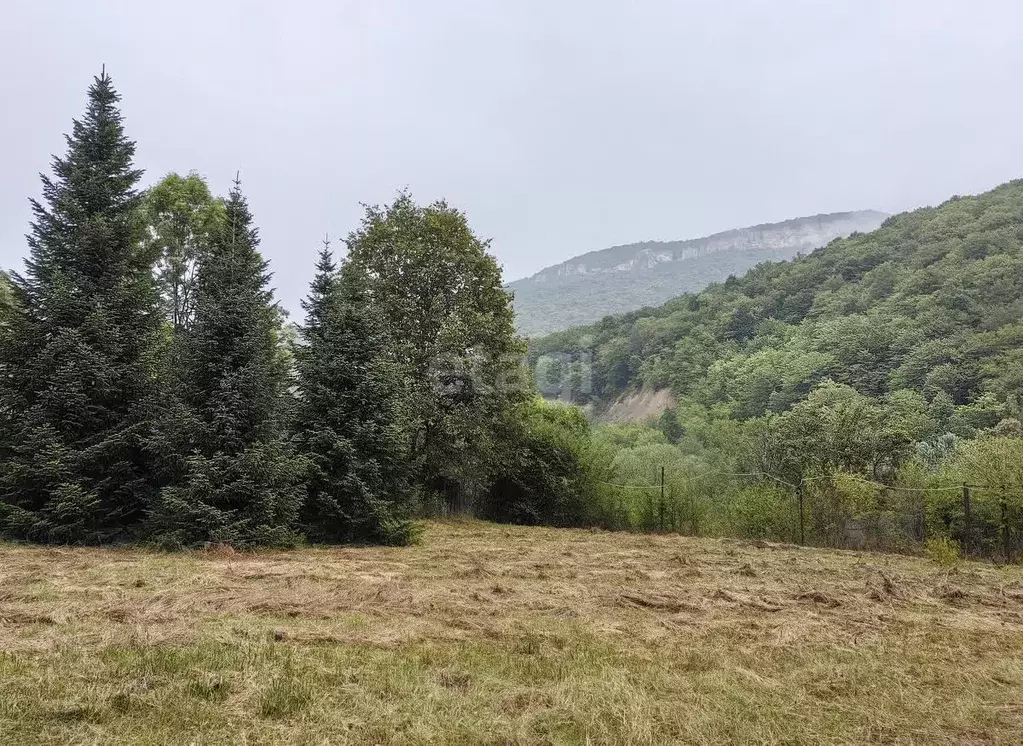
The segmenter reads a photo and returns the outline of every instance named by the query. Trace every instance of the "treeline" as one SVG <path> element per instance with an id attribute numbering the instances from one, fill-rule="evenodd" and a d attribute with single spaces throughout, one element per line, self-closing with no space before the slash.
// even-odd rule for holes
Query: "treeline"
<path id="1" fill-rule="evenodd" d="M 0 274 L 0 535 L 33 541 L 70 543 L 151 542 L 171 547 L 224 543 L 240 546 L 289 545 L 300 541 L 405 544 L 415 539 L 415 515 L 454 511 L 519 523 L 749 536 L 843 546 L 868 533 L 876 546 L 899 548 L 935 536 L 953 539 L 972 551 L 1013 555 L 1023 536 L 1023 436 L 1017 392 L 1023 379 L 1023 182 L 889 219 L 876 233 L 843 239 L 794 262 L 761 265 L 746 275 L 666 304 L 525 344 L 514 334 L 513 315 L 497 263 L 461 213 L 443 203 L 421 206 L 405 193 L 385 208 L 369 208 L 337 259 L 325 240 L 297 327 L 278 307 L 252 215 L 237 180 L 226 198 L 216 197 L 197 174 L 171 175 L 143 191 L 110 79 L 103 74 L 90 88 L 88 110 L 71 132 L 34 209 L 24 273 Z M 624 392 L 669 388 L 675 404 L 658 418 L 640 425 L 593 426 L 579 407 L 542 401 L 538 387 L 599 411 Z"/>
<path id="2" fill-rule="evenodd" d="M 0 281 L 0 534 L 17 539 L 65 543 L 152 542 L 172 547 L 220 543 L 242 546 L 293 544 L 297 541 L 407 543 L 415 538 L 414 514 L 433 504 L 468 494 L 482 513 L 506 514 L 502 501 L 518 501 L 553 482 L 529 451 L 546 447 L 535 433 L 551 426 L 551 412 L 536 397 L 522 366 L 523 344 L 514 334 L 510 300 L 487 244 L 472 233 L 463 214 L 443 203 L 419 206 L 405 193 L 385 208 L 368 208 L 361 225 L 347 237 L 345 258 L 338 261 L 325 241 L 297 331 L 277 305 L 253 216 L 237 180 L 226 199 L 215 197 L 199 175 L 170 175 L 147 190 L 137 189 L 142 175 L 134 164 L 135 144 L 125 135 L 116 92 L 105 73 L 89 88 L 88 107 L 67 138 L 67 152 L 55 160 L 34 210 L 25 269 Z"/>
<path id="3" fill-rule="evenodd" d="M 1015 561 L 1023 551 L 1023 428 L 1011 417 L 966 439 L 947 432 L 913 441 L 914 428 L 934 428 L 928 418 L 861 394 L 847 385 L 825 382 L 785 413 L 742 421 L 710 417 L 701 409 L 682 406 L 645 423 L 597 425 L 578 441 L 588 487 L 587 522 L 613 530 L 671 531 L 703 536 L 730 536 L 836 547 L 918 551 L 936 541 L 957 552 Z"/>
<path id="4" fill-rule="evenodd" d="M 614 451 L 597 461 L 614 464 L 602 481 L 652 480 L 660 464 L 676 475 L 754 473 L 771 475 L 756 485 L 732 477 L 690 479 L 676 491 L 703 495 L 686 504 L 705 514 L 701 526 L 714 532 L 792 538 L 793 489 L 773 489 L 769 484 L 805 484 L 805 498 L 817 506 L 815 534 L 837 543 L 847 524 L 867 518 L 916 518 L 919 527 L 903 534 L 962 536 L 966 519 L 958 486 L 975 485 L 973 512 L 983 514 L 985 547 L 1019 544 L 1023 531 L 1023 435 L 1019 398 L 1023 375 L 1023 181 L 1013 181 L 977 197 L 958 197 L 938 206 L 890 217 L 877 231 L 840 240 L 792 262 L 767 263 L 698 294 L 684 295 L 658 308 L 605 318 L 602 322 L 531 341 L 529 359 L 541 390 L 600 412 L 617 399 L 642 390 L 669 390 L 675 404 L 661 419 L 629 433 L 640 441 L 623 443 L 620 426 L 597 429 L 596 440 L 610 441 Z M 637 527 L 648 524 L 639 504 L 610 521 Z"/>

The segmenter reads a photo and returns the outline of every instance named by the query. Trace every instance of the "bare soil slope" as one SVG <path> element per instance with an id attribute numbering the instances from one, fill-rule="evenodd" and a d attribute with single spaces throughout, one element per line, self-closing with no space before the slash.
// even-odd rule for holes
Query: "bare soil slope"
<path id="1" fill-rule="evenodd" d="M 666 410 L 675 406 L 676 402 L 669 389 L 642 389 L 620 396 L 605 412 L 600 415 L 599 420 L 603 422 L 614 422 L 618 423 L 641 422 L 657 417 Z"/>

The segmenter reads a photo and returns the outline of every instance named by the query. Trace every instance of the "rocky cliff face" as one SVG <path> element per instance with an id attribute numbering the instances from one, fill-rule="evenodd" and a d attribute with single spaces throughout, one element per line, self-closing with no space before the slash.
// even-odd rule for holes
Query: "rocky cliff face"
<path id="1" fill-rule="evenodd" d="M 847 236 L 854 232 L 869 232 L 875 230 L 888 215 L 873 210 L 827 214 L 727 231 L 702 238 L 670 242 L 643 242 L 591 252 L 542 270 L 523 282 L 549 283 L 563 278 L 600 273 L 625 272 L 651 268 L 660 263 L 684 261 L 720 252 L 738 252 L 764 250 L 790 250 L 797 253 L 822 246 L 834 239 Z"/>
<path id="2" fill-rule="evenodd" d="M 649 305 L 656 305 L 685 292 L 698 291 L 710 283 L 724 280 L 730 275 L 744 272 L 762 261 L 789 259 L 856 232 L 874 231 L 888 215 L 875 211 L 858 211 L 820 215 L 728 231 L 697 239 L 667 242 L 643 242 L 591 252 L 542 270 L 531 277 L 511 283 L 519 329 L 523 334 L 536 335 L 596 321 L 606 315 L 634 310 Z"/>

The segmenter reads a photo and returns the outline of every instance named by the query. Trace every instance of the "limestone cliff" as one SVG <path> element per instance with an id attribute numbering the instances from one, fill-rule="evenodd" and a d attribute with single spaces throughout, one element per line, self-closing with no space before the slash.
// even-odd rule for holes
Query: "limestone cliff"
<path id="1" fill-rule="evenodd" d="M 540 271 L 531 277 L 511 283 L 508 287 L 514 292 L 517 321 L 520 331 L 527 335 L 536 335 L 596 321 L 607 315 L 635 310 L 644 306 L 657 305 L 684 292 L 697 291 L 732 274 L 741 274 L 761 261 L 789 259 L 856 232 L 870 232 L 878 227 L 888 215 L 874 211 L 856 211 L 813 216 L 728 231 L 697 239 L 666 242 L 641 242 L 587 253 Z"/>

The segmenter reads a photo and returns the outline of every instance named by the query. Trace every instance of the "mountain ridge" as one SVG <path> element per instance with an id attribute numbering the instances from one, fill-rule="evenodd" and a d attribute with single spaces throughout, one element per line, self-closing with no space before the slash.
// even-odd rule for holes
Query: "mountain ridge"
<path id="1" fill-rule="evenodd" d="M 675 247 L 683 247 L 683 255 L 674 261 L 684 260 L 693 256 L 688 249 L 698 252 L 703 244 L 737 239 L 745 235 L 765 232 L 770 229 L 780 229 L 813 221 L 824 222 L 835 220 L 853 219 L 860 217 L 877 219 L 878 225 L 890 215 L 881 211 L 868 209 L 821 214 L 790 219 L 773 223 L 765 223 L 739 228 L 721 231 L 698 238 L 666 241 L 658 240 L 647 240 L 590 251 L 543 269 L 526 278 L 514 281 L 512 284 L 526 280 L 544 281 L 551 275 L 564 276 L 564 272 L 558 271 L 567 266 L 602 256 L 610 256 L 623 250 L 639 249 L 639 254 L 660 248 L 670 251 Z M 615 271 L 620 269 L 620 265 L 616 265 L 607 270 L 596 271 Z"/>
<path id="2" fill-rule="evenodd" d="M 529 277 L 511 282 L 507 287 L 514 293 L 517 322 L 521 334 L 533 336 L 597 321 L 603 317 L 662 303 L 682 293 L 701 290 L 708 285 L 749 269 L 763 261 L 787 259 L 827 244 L 832 240 L 876 229 L 889 216 L 875 209 L 813 215 L 723 231 L 703 237 L 673 241 L 642 241 L 588 252 L 543 269 Z"/>

